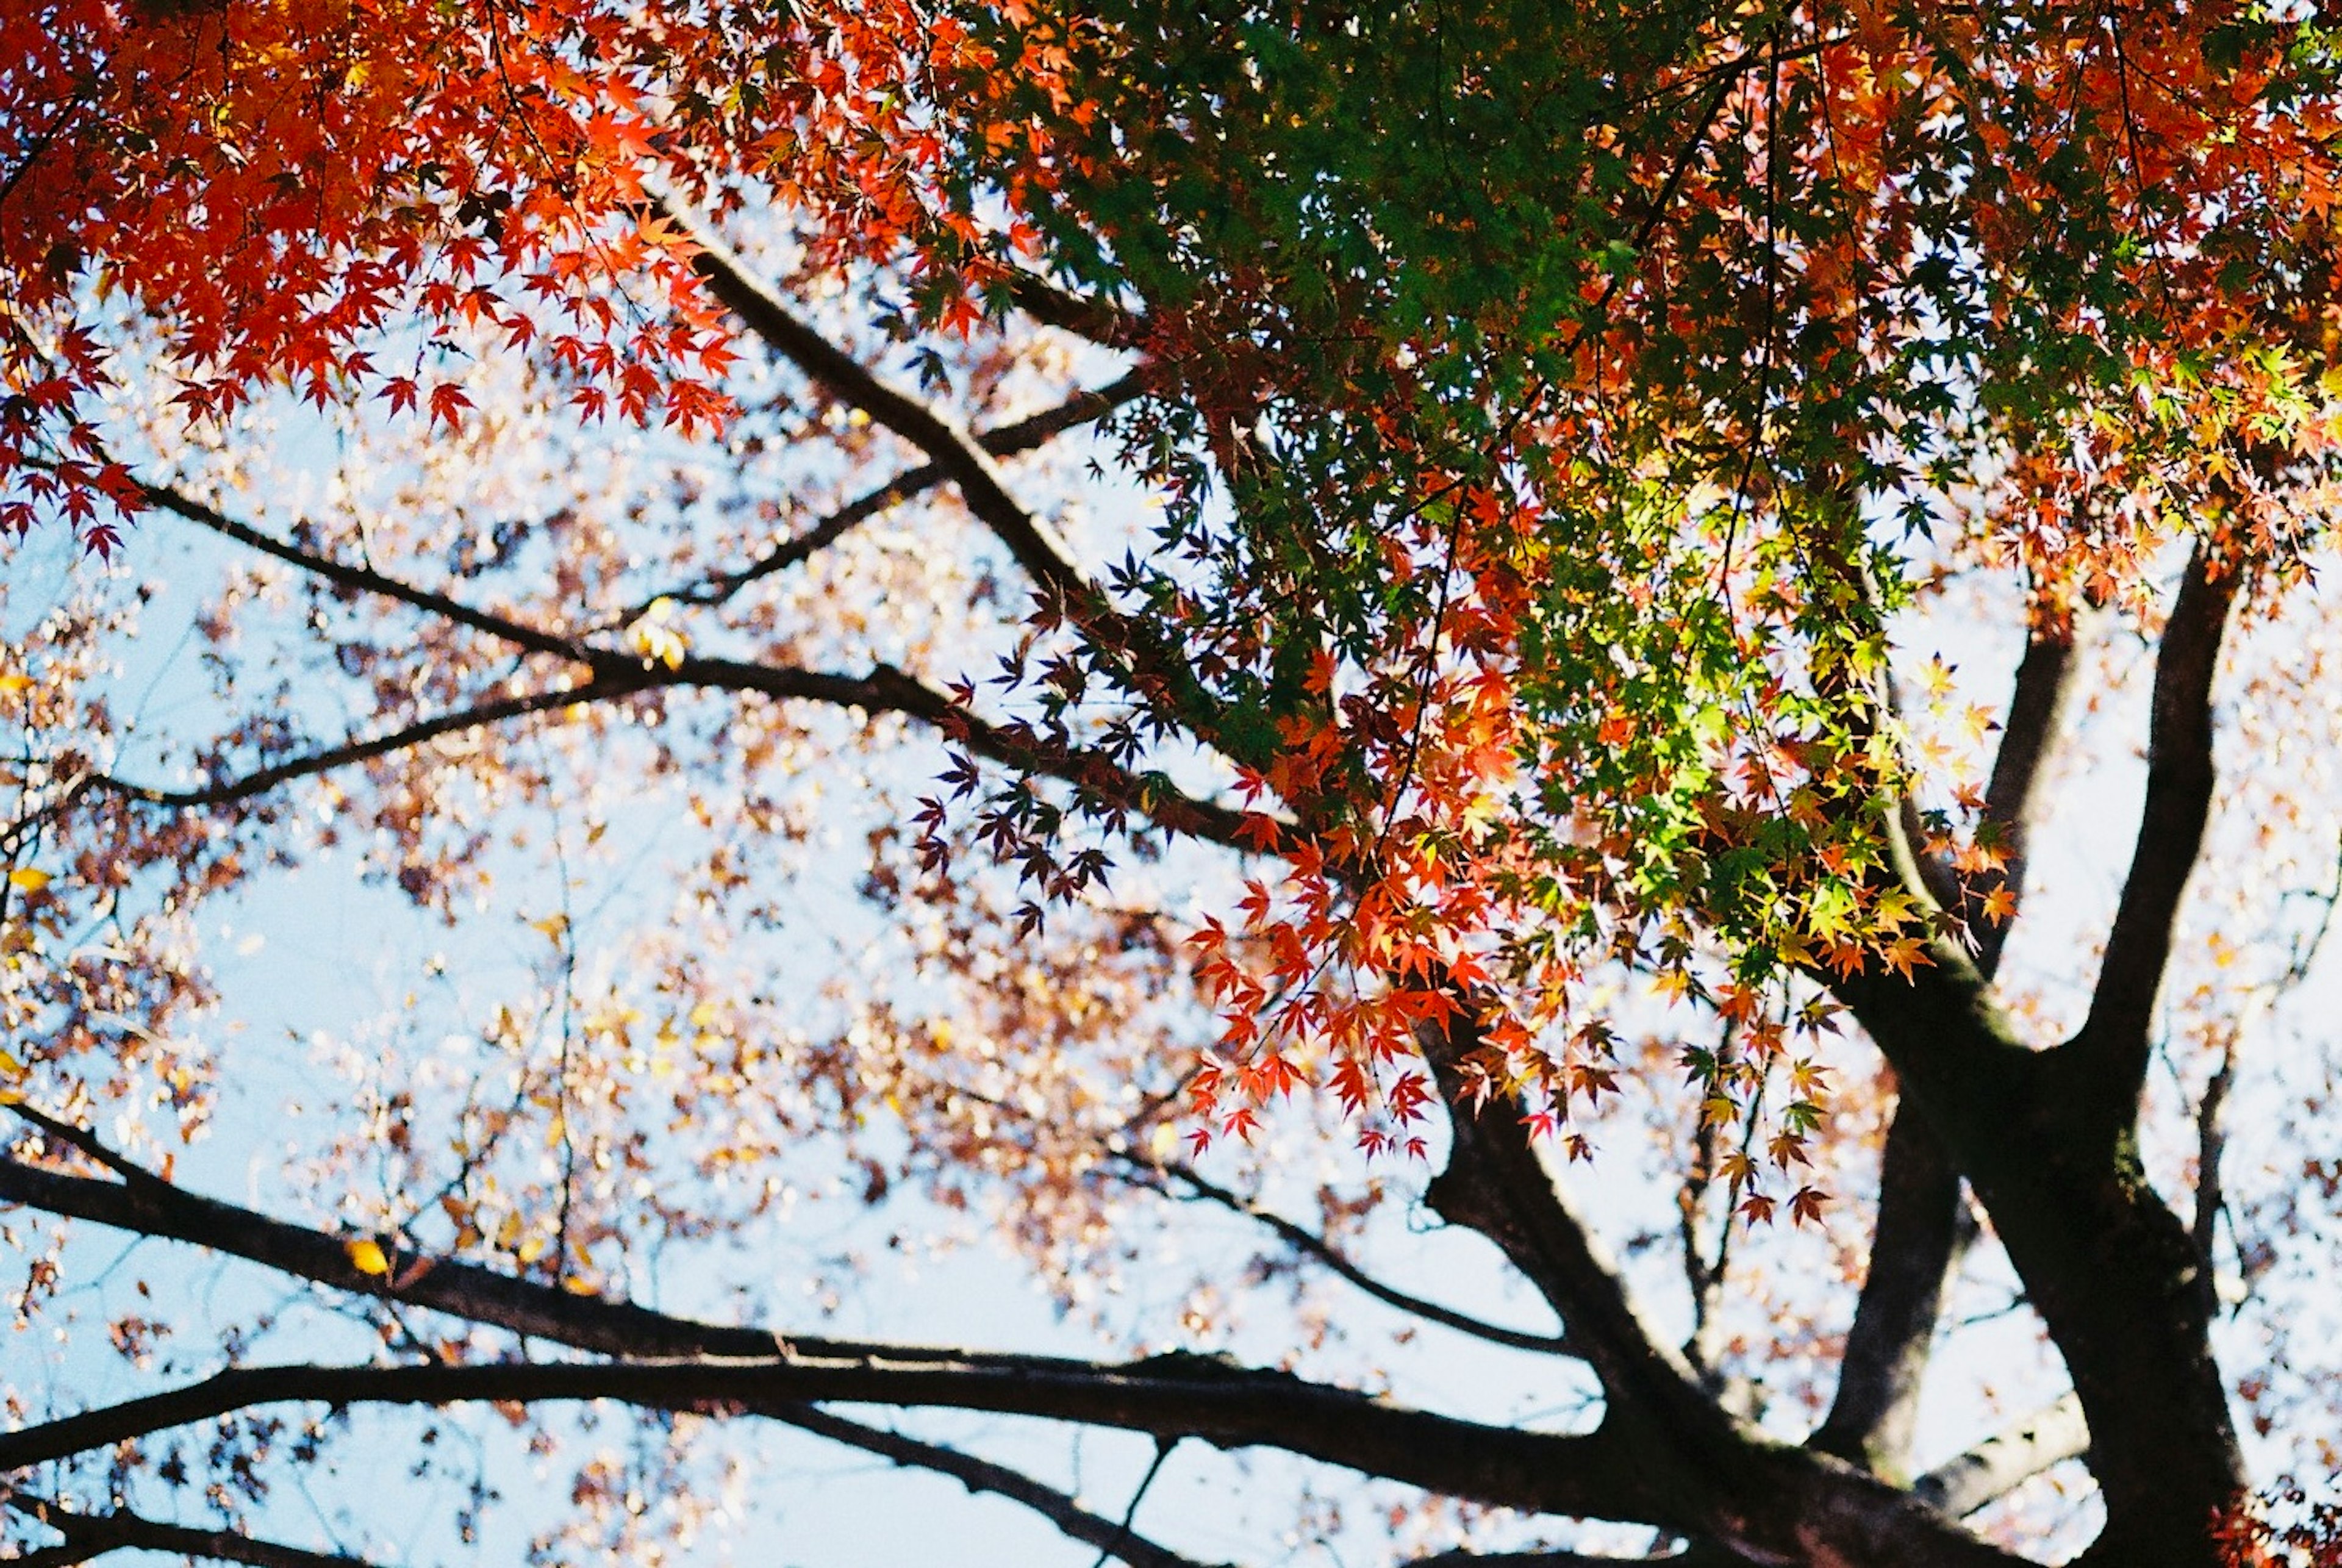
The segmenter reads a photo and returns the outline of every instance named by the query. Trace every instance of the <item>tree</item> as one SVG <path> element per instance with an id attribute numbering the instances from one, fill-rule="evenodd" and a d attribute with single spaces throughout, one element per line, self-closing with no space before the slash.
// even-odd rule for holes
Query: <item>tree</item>
<path id="1" fill-rule="evenodd" d="M 1349 1474 L 1390 1513 L 1342 1539 L 1462 1562 L 1984 1564 L 2080 1545 L 2088 1564 L 2217 1564 L 2320 1551 L 2316 1496 L 2278 1478 L 2333 1467 L 2334 1381 L 2305 1303 L 2327 1261 L 2337 1173 L 2313 994 L 2337 838 L 2317 564 L 2333 467 L 2335 45 L 2321 20 L 2271 7 L 1486 5 L 1343 13 L 1232 5 L 237 6 L 63 0 L 0 23 L 10 607 L 5 1097 L 19 1130 L 0 1168 L 25 1358 L 0 1454 L 23 1561 L 65 1563 L 131 1548 L 268 1564 L 352 1560 L 289 1541 L 281 1495 L 395 1448 L 422 1502 L 467 1482 L 420 1557 L 468 1542 L 515 1467 L 485 1411 L 574 1470 L 565 1523 L 514 1504 L 541 1552 L 664 1550 L 722 1518 L 722 1456 L 769 1423 L 1016 1503 L 1102 1559 L 1177 1565 L 1226 1522 L 1137 1523 L 1156 1472 L 1219 1476 L 1204 1450 L 1274 1453 Z M 996 1233 L 1109 1348 L 1039 1354 L 819 1333 L 823 1293 L 887 1277 L 802 1241 L 815 1195 L 873 1236 L 953 1225 Z M 1136 1434 L 1155 1445 L 1123 1514 L 936 1422 L 955 1410 Z M 1456 1297 L 1490 1250 L 1553 1324 Z M 1240 1550 L 1263 1561 L 1340 1533 L 1309 1508 Z M 377 1548 L 410 1511 L 360 1494 L 335 1505 Z M 1996 1432 L 1985 1401 L 2009 1385 L 2040 1402 Z M 1322 1483 L 1266 1464 L 1245 1493 Z M 2099 824 L 2139 798 L 2127 857 Z"/>

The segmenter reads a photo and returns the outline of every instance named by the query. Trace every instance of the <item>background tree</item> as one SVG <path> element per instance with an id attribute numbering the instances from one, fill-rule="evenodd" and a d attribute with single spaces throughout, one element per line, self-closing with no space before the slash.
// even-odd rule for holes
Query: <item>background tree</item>
<path id="1" fill-rule="evenodd" d="M 25 1562 L 142 1549 L 264 1563 L 437 1557 L 529 1536 L 536 1556 L 679 1552 L 740 1523 L 805 1460 L 772 1426 L 1016 1503 L 1095 1558 L 1715 1563 L 2207 1564 L 2317 1548 L 2313 1480 L 2335 1470 L 2332 1343 L 2312 1292 L 2333 1245 L 2330 1051 L 2309 1006 L 2342 833 L 2317 561 L 2330 496 L 2334 50 L 2318 19 L 2266 7 L 1491 5 L 1343 14 L 1228 6 L 224 6 L 77 1 L 0 21 L 0 217 L 10 716 L 3 1199 L 25 1263 L 0 1462 Z M 994 1235 L 1056 1293 L 1063 1329 L 998 1349 L 867 1254 Z M 1107 1504 L 1031 1428 L 1130 1433 Z M 563 1464 L 569 1486 L 488 1506 L 529 1463 Z M 1157 1480 L 1218 1501 L 1140 1522 Z"/>

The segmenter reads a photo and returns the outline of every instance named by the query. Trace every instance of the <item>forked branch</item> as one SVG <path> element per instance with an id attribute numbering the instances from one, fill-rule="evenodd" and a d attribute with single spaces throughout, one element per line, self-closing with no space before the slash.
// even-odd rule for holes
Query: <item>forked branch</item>
<path id="1" fill-rule="evenodd" d="M 1128 679 L 1154 701 L 1164 714 L 1248 766 L 1266 767 L 1274 749 L 1230 735 L 1219 720 L 1219 707 L 1176 647 L 1147 622 L 1122 613 L 1087 576 L 1056 531 L 1016 499 L 995 459 L 962 424 L 882 376 L 814 329 L 751 272 L 721 237 L 694 215 L 675 209 L 668 213 L 699 249 L 694 265 L 716 297 L 767 344 L 836 396 L 921 451 L 958 490 L 968 510 L 997 537 L 1035 584 L 1043 601 L 1080 630 L 1095 650 L 1118 663 Z"/>
<path id="2" fill-rule="evenodd" d="M 1897 1103 L 1886 1137 L 1874 1240 L 1831 1410 L 1810 1444 L 1893 1477 L 1907 1463 L 1919 1391 L 1947 1280 L 1974 1232 L 1958 1172 L 1938 1134 L 1908 1099 Z M 1974 964 L 1983 980 L 1993 979 L 2005 949 L 2011 921 L 2007 911 L 1987 912 L 1987 900 L 1996 890 L 2020 895 L 2046 764 L 2059 729 L 2076 664 L 2072 628 L 2035 627 L 2027 636 L 1986 797 L 1982 818 L 2002 857 L 1997 871 L 1957 889 L 1959 912 L 1975 947 Z"/>
<path id="3" fill-rule="evenodd" d="M 2017 1560 L 1961 1530 L 1902 1491 L 1837 1460 L 1781 1445 L 1733 1416 L 1702 1388 L 1694 1371 L 1643 1316 L 1590 1227 L 1577 1215 L 1548 1172 L 1516 1106 L 1500 1098 L 1474 1110 L 1460 1064 L 1479 1044 L 1467 1014 L 1442 1027 L 1426 1026 L 1418 1034 L 1450 1112 L 1450 1161 L 1426 1194 L 1434 1211 L 1493 1240 L 1557 1310 L 1571 1341 L 1602 1382 L 1608 1404 L 1601 1433 L 1615 1433 L 1656 1486 L 1688 1515 L 1676 1533 L 1714 1542 L 1756 1562 L 1814 1560 L 2007 1568 Z"/>
<path id="4" fill-rule="evenodd" d="M 944 483 L 947 475 L 941 465 L 930 461 L 909 469 L 840 507 L 810 528 L 776 544 L 745 566 L 651 595 L 617 619 L 619 624 L 635 619 L 660 596 L 688 604 L 716 604 L 759 581 L 802 563 L 863 523 Z M 1033 450 L 1056 435 L 1090 422 L 1141 395 L 1151 379 L 1147 372 L 1137 369 L 1095 391 L 1079 392 L 1053 408 L 1002 426 L 976 438 L 984 452 L 1003 458 Z"/>

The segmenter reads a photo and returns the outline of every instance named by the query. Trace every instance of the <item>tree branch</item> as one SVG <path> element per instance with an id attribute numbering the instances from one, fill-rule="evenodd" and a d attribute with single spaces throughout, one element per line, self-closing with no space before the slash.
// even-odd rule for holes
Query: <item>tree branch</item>
<path id="1" fill-rule="evenodd" d="M 990 1493 L 1016 1502 L 1042 1515 L 1069 1538 L 1093 1547 L 1136 1568 L 1202 1568 L 1198 1564 L 1138 1534 L 1121 1523 L 1085 1510 L 1072 1497 L 1007 1467 L 947 1447 L 854 1422 L 810 1405 L 793 1410 L 775 1409 L 772 1417 L 809 1433 L 887 1459 L 898 1464 L 924 1469 L 960 1481 L 971 1493 Z"/>
<path id="2" fill-rule="evenodd" d="M 2227 1138 L 2224 1111 L 2235 1081 L 2238 1052 L 2237 1033 L 2232 1029 L 2226 1042 L 2221 1064 L 2208 1082 L 2196 1115 L 2198 1145 L 2197 1174 L 2189 1234 L 2202 1264 L 2201 1287 L 2207 1315 L 2217 1313 L 2218 1307 L 2217 1272 L 2215 1261 L 2217 1223 L 2224 1205 L 2222 1171 Z"/>
<path id="3" fill-rule="evenodd" d="M 2089 1433 L 2079 1399 L 2072 1393 L 1935 1469 L 1913 1483 L 1913 1493 L 1956 1518 L 1975 1513 L 2031 1477 L 2063 1461 L 2086 1456 L 2089 1447 Z"/>
<path id="4" fill-rule="evenodd" d="M 1039 323 L 1081 337 L 1103 346 L 1129 351 L 1141 347 L 1147 329 L 1145 318 L 1124 311 L 1117 306 L 1072 294 L 1031 273 L 1019 270 L 1012 273 L 1008 295 L 1017 309 Z"/>
<path id="5" fill-rule="evenodd" d="M 116 1551 L 134 1550 L 248 1564 L 255 1568 L 371 1568 L 361 1559 L 343 1554 L 319 1553 L 258 1539 L 231 1530 L 191 1528 L 153 1521 L 123 1509 L 91 1514 L 69 1511 L 55 1503 L 15 1491 L 0 1502 L 64 1536 L 63 1543 L 9 1559 L 18 1568 L 66 1568 Z"/>
<path id="6" fill-rule="evenodd" d="M 1845 1458 L 1891 1480 L 1900 1480 L 1916 1426 L 1917 1402 L 1949 1272 L 1975 1232 L 1963 1200 L 1961 1176 L 1941 1141 L 1915 1106 L 1898 1104 L 1890 1124 L 1882 1160 L 1877 1220 L 1867 1273 L 1841 1363 L 1838 1384 L 1828 1416 L 1807 1442 L 1815 1450 Z"/>
<path id="7" fill-rule="evenodd" d="M 606 702 L 676 684 L 662 672 L 641 669 L 596 678 L 586 684 L 528 693 L 424 718 L 392 730 L 312 751 L 210 784 L 174 790 L 100 774 L 90 786 L 145 804 L 185 811 L 208 805 L 235 805 L 294 783 L 413 749 L 442 737 L 590 702 Z"/>
<path id="8" fill-rule="evenodd" d="M 735 1397 L 725 1378 L 741 1368 L 772 1384 L 766 1407 L 835 1399 L 946 1404 L 1084 1420 L 1126 1394 L 1131 1409 L 1195 1403 L 1201 1413 L 1186 1427 L 1099 1415 L 1099 1423 L 1236 1445 L 1257 1442 L 1462 1496 L 1474 1477 L 1510 1505 L 1635 1520 L 1645 1489 L 1607 1443 L 1509 1432 L 1386 1405 L 1366 1396 L 1196 1357 L 1160 1357 L 1122 1368 L 1047 1358 L 801 1337 L 678 1319 L 631 1303 L 583 1296 L 379 1239 L 387 1273 L 365 1273 L 354 1263 L 345 1239 L 194 1194 L 150 1174 L 130 1184 L 66 1174 L 14 1158 L 0 1158 L 0 1200 L 150 1236 L 192 1243 L 355 1294 L 395 1301 L 583 1350 L 630 1358 L 635 1383 L 612 1393 L 458 1393 L 448 1398 L 613 1397 L 669 1409 Z M 204 1395 L 185 1390 L 134 1405 L 163 1413 L 162 1425 L 202 1418 Z M 926 1368 L 944 1375 L 944 1397 L 922 1398 L 914 1374 Z M 665 1404 L 648 1394 L 674 1369 L 688 1386 Z M 14 1436 L 0 1436 L 0 1467 L 39 1460 L 7 1457 Z M 1218 1427 L 1206 1418 L 1224 1406 L 1236 1410 Z M 338 1394 L 268 1394 L 344 1402 Z M 401 1400 L 437 1399 L 410 1391 Z"/>
<path id="9" fill-rule="evenodd" d="M 1403 1568 L 1748 1568 L 1750 1560 L 1711 1543 L 1698 1542 L 1676 1553 L 1661 1556 L 1626 1557 L 1585 1553 L 1558 1550 L 1491 1553 L 1457 1549 L 1408 1561 Z"/>
<path id="10" fill-rule="evenodd" d="M 1285 1243 L 1375 1299 L 1422 1319 L 1486 1341 L 1516 1349 L 1571 1357 L 1577 1353 L 1565 1335 L 1539 1335 L 1499 1326 L 1415 1296 L 1373 1277 L 1322 1237 L 1207 1179 L 1183 1163 L 1160 1166 L 1129 1159 L 1132 1168 L 1175 1179 L 1198 1197 L 1258 1223 Z"/>
<path id="11" fill-rule="evenodd" d="M 2019 663 L 2004 729 L 1987 788 L 1981 821 L 1997 834 L 2003 862 L 1997 875 L 1984 878 L 1964 890 L 1963 916 L 1976 945 L 1978 971 L 1990 980 L 1997 973 L 2013 918 L 1995 922 L 1983 918 L 1984 901 L 1997 888 L 2006 888 L 2013 898 L 2021 896 L 2027 866 L 2032 826 L 2041 806 L 2041 784 L 2070 698 L 2077 662 L 2074 627 L 2033 629 Z"/>
<path id="12" fill-rule="evenodd" d="M 1677 1533 L 1710 1540 L 1756 1561 L 1894 1562 L 1903 1568 L 1931 1564 L 2010 1564 L 2017 1560 L 1957 1528 L 1906 1493 L 1842 1461 L 1777 1443 L 1725 1410 L 1702 1390 L 1695 1372 L 1644 1317 L 1604 1250 L 1547 1172 L 1515 1106 L 1499 1096 L 1473 1111 L 1462 1064 L 1480 1047 L 1479 1032 L 1467 1009 L 1444 1025 L 1425 1025 L 1418 1035 L 1450 1112 L 1450 1160 L 1426 1195 L 1436 1213 L 1489 1236 L 1544 1293 L 1563 1319 L 1570 1342 L 1600 1377 L 1609 1403 L 1598 1435 L 1615 1434 L 1656 1491 L 1691 1516 Z"/>
<path id="13" fill-rule="evenodd" d="M 2070 1373 L 2093 1432 L 2089 1464 L 2107 1505 L 2107 1524 L 2084 1560 L 2092 1568 L 2153 1561 L 2173 1543 L 2199 1540 L 2203 1518 L 2237 1505 L 2247 1487 L 2224 1382 L 2211 1353 L 2198 1277 L 2204 1266 L 2185 1228 L 2156 1193 L 2140 1168 L 2127 1114 L 2109 1111 L 2109 1102 L 2136 1104 L 2097 1058 L 2067 1045 L 2047 1053 L 2029 1050 L 1965 952 L 1940 935 L 1927 946 L 1927 963 L 1904 976 L 1877 964 L 1825 980 L 1896 1068 L 1905 1095 L 1918 1106 L 1978 1195 Z M 1894 853 L 1908 886 L 1907 854 L 1897 836 Z"/>
<path id="14" fill-rule="evenodd" d="M 813 1356 L 801 1348 L 794 1355 L 598 1363 L 330 1366 L 295 1364 L 230 1368 L 197 1383 L 0 1435 L 0 1471 L 23 1469 L 253 1407 L 282 1403 L 446 1405 L 459 1403 L 610 1401 L 651 1410 L 780 1416 L 809 1403 L 837 1402 L 983 1411 L 1145 1432 L 1162 1439 L 1195 1438 L 1225 1449 L 1266 1446 L 1458 1498 L 1529 1510 L 1667 1525 L 1674 1508 L 1608 1439 L 1515 1431 L 1434 1414 L 1279 1373 L 1242 1368 L 1203 1356 L 1172 1355 L 1118 1364 L 1006 1354 L 977 1359 Z"/>
<path id="15" fill-rule="evenodd" d="M 836 396 L 919 449 L 959 489 L 970 510 L 995 533 L 1034 581 L 1052 596 L 1088 601 L 1095 592 L 1054 530 L 1015 500 L 999 468 L 966 428 L 913 394 L 892 384 L 824 336 L 792 311 L 778 295 L 752 275 L 743 259 L 697 215 L 670 203 L 662 210 L 699 248 L 693 264 L 716 297 L 762 339 Z"/>
<path id="16" fill-rule="evenodd" d="M 38 1130 L 45 1139 L 71 1148 L 120 1177 L 128 1188 L 151 1195 L 174 1191 L 168 1183 L 104 1144 L 92 1132 L 48 1115 L 20 1098 L 12 1098 L 0 1107 Z M 110 1183 L 95 1183 L 95 1185 L 110 1187 Z"/>
<path id="17" fill-rule="evenodd" d="M 442 714 L 369 737 L 355 738 L 210 784 L 182 789 L 144 784 L 108 774 L 94 777 L 92 787 L 147 805 L 181 810 L 236 804 L 265 794 L 283 785 L 417 747 L 439 737 L 495 725 L 513 719 L 641 693 L 675 684 L 646 669 L 597 679 L 577 686 L 541 690 Z"/>
<path id="18" fill-rule="evenodd" d="M 718 604 L 755 583 L 803 562 L 860 524 L 942 484 L 947 476 L 942 465 L 930 462 L 907 470 L 836 511 L 811 528 L 779 544 L 744 567 L 651 596 L 627 612 L 619 624 L 638 617 L 659 596 L 696 604 Z M 1153 378 L 1145 368 L 1130 372 L 1098 390 L 1079 392 L 1051 409 L 1004 425 L 977 438 L 984 451 L 996 457 L 1014 455 L 1038 447 L 1055 436 L 1092 421 L 1139 396 Z"/>
<path id="19" fill-rule="evenodd" d="M 2237 575 L 2198 544 L 2188 563 L 2159 649 L 2153 691 L 2148 748 L 2148 774 L 2138 836 L 2087 1022 L 2073 1044 L 2093 1059 L 2128 1114 L 2145 1080 L 2149 1031 L 2182 895 L 2199 854 L 2215 784 L 2211 696 L 2225 626 L 2237 589 Z"/>
<path id="20" fill-rule="evenodd" d="M 1126 675 L 1163 713 L 1245 765 L 1266 768 L 1274 759 L 1274 741 L 1246 742 L 1218 724 L 1218 705 L 1170 642 L 1147 623 L 1122 613 L 1086 574 L 1056 532 L 1016 500 L 996 462 L 962 425 L 871 370 L 801 320 L 777 295 L 750 275 L 741 258 L 696 215 L 671 207 L 664 210 L 698 248 L 694 265 L 716 299 L 775 349 L 833 394 L 919 449 L 959 491 L 969 511 L 995 534 L 1034 583 L 1045 604 L 1072 620 L 1096 650 L 1122 663 Z"/>
<path id="21" fill-rule="evenodd" d="M 1874 1240 L 1831 1410 L 1809 1443 L 1891 1477 L 1899 1477 L 1907 1460 L 1920 1390 L 1947 1280 L 1975 1233 L 1959 1172 L 1938 1134 L 1907 1100 L 1898 1100 L 1887 1135 Z M 2005 951 L 2010 919 L 1987 919 L 1985 900 L 1998 887 L 2020 894 L 2045 764 L 2059 730 L 2075 665 L 2071 627 L 2031 630 L 2019 665 L 1982 814 L 2004 856 L 1997 875 L 1951 891 L 1975 950 L 1976 971 L 1989 983 Z"/>
<path id="22" fill-rule="evenodd" d="M 0 1157 L 0 1201 L 141 1235 L 194 1244 L 353 1294 L 391 1300 L 592 1353 L 639 1356 L 769 1356 L 786 1345 L 771 1331 L 710 1324 L 656 1313 L 630 1303 L 580 1296 L 378 1237 L 389 1269 L 385 1275 L 358 1270 L 347 1251 L 354 1237 L 336 1236 L 192 1193 L 145 1172 L 140 1181 L 120 1183 L 61 1172 L 15 1157 Z M 815 1353 L 909 1353 L 886 1347 L 809 1340 Z"/>
<path id="23" fill-rule="evenodd" d="M 216 784 L 175 790 L 101 775 L 91 785 L 146 804 L 180 810 L 232 804 L 257 797 L 293 782 L 414 748 L 435 739 L 535 714 L 660 690 L 718 690 L 898 714 L 922 722 L 976 755 L 1026 773 L 1055 777 L 1089 792 L 1093 798 L 1170 832 L 1248 851 L 1277 848 L 1285 840 L 1282 827 L 1237 810 L 1185 794 L 1160 776 L 1137 777 L 1100 754 L 1043 737 L 1018 724 L 996 725 L 972 714 L 945 694 L 893 665 L 880 664 L 864 677 L 691 655 L 667 666 L 598 655 L 595 678 L 577 686 L 540 690 L 436 715 L 370 737 L 352 739 Z"/>
<path id="24" fill-rule="evenodd" d="M 171 488 L 141 482 L 138 492 L 149 504 L 345 589 L 387 597 L 527 650 L 586 663 L 617 656 L 591 649 L 574 638 L 533 627 L 465 604 L 447 595 L 411 584 L 369 567 L 344 563 L 271 535 Z"/>

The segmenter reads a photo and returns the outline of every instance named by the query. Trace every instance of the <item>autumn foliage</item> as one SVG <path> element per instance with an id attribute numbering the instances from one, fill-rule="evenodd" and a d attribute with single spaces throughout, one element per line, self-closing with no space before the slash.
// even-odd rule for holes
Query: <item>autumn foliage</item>
<path id="1" fill-rule="evenodd" d="M 355 1301 L 387 1359 L 356 1367 L 232 1365 L 152 1422 L 11 1406 L 9 1505 L 84 1557 L 123 1544 L 229 1555 L 95 1492 L 102 1457 L 172 1493 L 200 1468 L 141 1440 L 213 1421 L 240 1531 L 279 1452 L 250 1407 L 616 1400 L 666 1413 L 745 1411 L 1024 1502 L 1080 1543 L 1139 1563 L 1185 1561 L 1033 1480 L 834 1405 L 971 1408 L 1301 1454 L 1417 1490 L 1420 1518 L 1480 1506 L 1630 1524 L 1691 1568 L 1734 1563 L 1982 1563 L 2088 1540 L 2091 1566 L 2261 1561 L 2327 1549 L 2263 1513 L 2235 1414 L 2332 1457 L 2282 1350 L 2234 1376 L 2224 1291 L 2314 1252 L 2337 1170 L 2287 1054 L 2245 1049 L 2316 973 L 2331 749 L 2317 584 L 2342 435 L 2335 227 L 2342 36 L 2303 6 L 2035 4 L 1288 5 L 55 0 L 0 17 L 0 523 L 15 544 L 0 708 L 23 732 L 6 848 L 4 1091 L 21 1124 L 0 1202 L 215 1248 Z M 1069 1306 L 1089 1299 L 1132 1203 L 1176 1197 L 1255 1220 L 1295 1259 L 1433 1323 L 1584 1365 L 1606 1415 L 1592 1433 L 1447 1425 L 1319 1370 L 987 1357 L 715 1326 L 631 1304 L 659 1246 L 767 1235 L 812 1146 L 876 1214 L 910 1186 L 941 1212 L 985 1213 Z M 325 1205 L 297 1224 L 208 1203 L 171 1178 L 242 1074 L 219 1030 L 253 1006 L 334 1060 L 329 1127 L 303 1144 Z M 228 927 L 288 916 L 294 873 L 332 865 L 448 936 L 386 944 L 384 1023 L 240 1002 Z M 1918 1385 L 1980 1227 L 2054 1373 L 2021 1433 L 1915 1475 Z M 1499 1329 L 1371 1279 L 1338 1243 L 1387 1236 L 1400 1186 L 1487 1242 L 1562 1323 L 1556 1339 Z M 2246 1233 L 2219 1184 L 2229 1097 L 2300 1146 Z M 2092 1518 L 1960 1523 L 2058 1464 L 2087 1476 Z M 1633 1158 L 1662 1218 L 1573 1208 L 1566 1174 Z M 607 1550 L 655 1534 L 624 1481 L 580 1471 L 582 1515 Z M 2129 867 L 2078 873 L 2106 794 L 2144 802 Z M 1660 1333 L 1633 1298 L 1669 1248 L 1691 1326 Z M 65 1232 L 43 1230 L 22 1314 L 58 1312 Z M 2147 776 L 2079 786 L 2056 768 L 2137 748 Z M 838 949 L 817 985 L 774 979 L 812 933 Z M 185 624 L 192 675 L 141 641 L 146 615 Z M 1294 1138 L 1336 1146 L 1335 1174 L 1301 1174 Z M 1200 1283 L 1181 1331 L 1233 1323 Z M 2110 699 L 2139 665 L 2145 731 Z M 1298 1183 L 1322 1225 L 1272 1212 Z"/>

